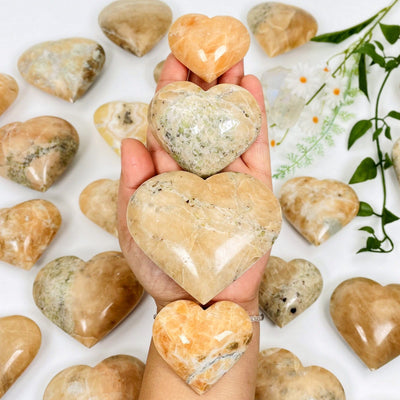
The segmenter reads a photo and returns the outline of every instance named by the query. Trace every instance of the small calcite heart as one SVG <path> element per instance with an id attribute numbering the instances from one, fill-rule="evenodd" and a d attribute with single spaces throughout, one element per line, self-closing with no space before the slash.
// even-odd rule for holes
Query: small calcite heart
<path id="1" fill-rule="evenodd" d="M 106 400 L 138 400 L 144 369 L 144 363 L 135 357 L 127 355 L 115 355 L 107 358 L 92 368 L 86 365 L 78 365 L 67 368 L 58 373 L 49 383 L 44 393 L 43 400 L 93 400 L 97 399 Z"/>
<path id="2" fill-rule="evenodd" d="M 16 98 L 18 94 L 19 89 L 17 83 L 13 77 L 6 74 L 0 73 L 0 114 L 1 116 L 9 107 L 13 102 Z"/>
<path id="3" fill-rule="evenodd" d="M 33 290 L 34 301 L 44 315 L 67 333 L 87 347 L 91 347 L 118 325 L 136 306 L 143 293 L 143 289 L 130 269 L 126 260 L 120 252 L 109 251 L 98 254 L 86 263 L 76 256 L 69 256 L 61 257 L 49 263 L 39 271 L 34 281 Z"/>
<path id="4" fill-rule="evenodd" d="M 148 124 L 147 120 L 148 104 L 139 102 L 131 103 L 117 101 L 104 104 L 97 109 L 94 114 L 94 122 L 97 129 L 102 136 L 117 154 L 121 155 L 121 141 L 126 138 L 134 138 L 146 145 L 146 140 Z"/>
<path id="5" fill-rule="evenodd" d="M 156 65 L 153 71 L 154 82 L 158 83 L 161 76 L 161 74 L 163 67 L 165 63 L 165 60 L 162 60 Z"/>
<path id="6" fill-rule="evenodd" d="M 168 37 L 170 49 L 176 58 L 190 70 L 207 82 L 211 82 L 217 78 L 242 59 L 248 51 L 250 43 L 250 36 L 245 26 L 238 20 L 230 16 L 218 16 L 211 18 L 201 14 L 188 14 L 180 17 L 174 22 L 169 31 Z"/>
<path id="7" fill-rule="evenodd" d="M 395 141 L 395 142 L 392 149 L 392 159 L 394 168 L 397 178 L 400 184 L 400 138 Z"/>
<path id="8" fill-rule="evenodd" d="M 215 86 L 207 91 L 203 91 L 200 87 L 190 82 L 185 81 L 172 83 L 158 91 L 151 102 L 149 112 L 149 123 L 153 133 L 161 145 L 179 164 L 182 168 L 203 177 L 212 175 L 220 171 L 243 153 L 253 142 L 259 134 L 261 127 L 261 113 L 258 105 L 251 93 L 237 85 L 223 84 Z"/>
<path id="9" fill-rule="evenodd" d="M 45 200 L 38 199 L 26 201 L 9 208 L 0 209 L 0 260 L 28 270 L 35 264 L 52 240 L 60 227 L 62 219 L 59 210 L 50 202 Z"/>
<path id="10" fill-rule="evenodd" d="M 201 394 L 210 389 L 225 373 L 229 371 L 240 358 L 245 351 L 252 337 L 252 324 L 246 311 L 237 304 L 226 301 L 218 302 L 204 310 L 196 303 L 184 300 L 180 300 L 169 304 L 161 310 L 155 319 L 153 326 L 153 339 L 155 347 L 161 356 L 170 366 L 196 393 Z"/>
<path id="11" fill-rule="evenodd" d="M 106 36 L 117 45 L 137 56 L 141 57 L 152 49 L 161 39 L 167 33 L 172 21 L 172 12 L 169 6 L 162 1 L 154 0 L 120 0 L 113 2 L 104 8 L 101 12 L 98 19 L 99 25 Z"/>
<path id="12" fill-rule="evenodd" d="M 50 41 L 41 43 L 34 46 L 25 51 L 18 60 L 18 69 L 25 80 L 31 84 L 44 91 L 68 101 L 73 102 L 85 94 L 86 92 L 93 83 L 101 71 L 105 60 L 105 53 L 101 45 L 92 40 L 83 38 L 68 38 L 55 41 Z"/>
<path id="13" fill-rule="evenodd" d="M 264 272 L 260 287 L 259 296 L 260 307 L 271 320 L 281 328 L 299 315 L 317 300 L 322 290 L 323 284 L 321 273 L 313 264 L 306 260 L 302 259 L 295 259 L 287 262 L 278 257 L 271 256 Z"/>
<path id="14" fill-rule="evenodd" d="M 383 286 L 376 282 L 366 278 L 358 277 L 344 281 L 336 288 L 331 297 L 330 304 L 330 313 L 338 331 L 354 351 L 371 370 L 377 369 L 400 355 L 400 284 L 394 284 Z"/>
<path id="15" fill-rule="evenodd" d="M 348 185 L 340 181 L 328 179 L 320 180 L 310 177 L 297 177 L 289 180 L 281 187 L 280 202 L 284 214 L 288 221 L 311 243 L 317 246 L 324 242 L 346 225 L 357 215 L 359 207 L 359 201 L 357 196 L 353 189 Z"/>
<path id="16" fill-rule="evenodd" d="M 0 175 L 37 191 L 45 191 L 62 175 L 73 159 L 79 147 L 79 136 L 71 124 L 60 118 L 48 116 L 44 116 L 31 119 L 23 123 L 19 122 L 10 123 L 0 128 Z"/>
<path id="17" fill-rule="evenodd" d="M 39 328 L 35 322 L 24 316 L 14 315 L 0 318 L 0 399 L 10 387 L 26 369 L 35 357 L 41 345 L 41 333 Z"/>

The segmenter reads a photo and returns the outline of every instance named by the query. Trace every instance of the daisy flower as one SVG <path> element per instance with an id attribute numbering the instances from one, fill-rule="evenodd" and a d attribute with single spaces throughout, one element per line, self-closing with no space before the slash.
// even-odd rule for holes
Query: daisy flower
<path id="1" fill-rule="evenodd" d="M 312 67 L 306 64 L 299 63 L 293 67 L 293 68 L 288 74 L 285 80 L 285 87 L 297 96 L 307 100 L 317 91 L 322 84 L 319 72 L 317 67 Z"/>
<path id="2" fill-rule="evenodd" d="M 315 105 L 306 107 L 300 117 L 298 124 L 300 129 L 307 135 L 312 135 L 321 131 L 322 129 L 323 123 L 326 116 L 323 114 L 323 110 L 320 104 L 315 103 Z"/>
<path id="3" fill-rule="evenodd" d="M 336 77 L 330 76 L 326 83 L 324 90 L 325 98 L 324 96 L 325 103 L 329 108 L 333 109 L 342 103 L 344 99 L 344 95 L 346 88 L 346 80 L 341 77 Z"/>

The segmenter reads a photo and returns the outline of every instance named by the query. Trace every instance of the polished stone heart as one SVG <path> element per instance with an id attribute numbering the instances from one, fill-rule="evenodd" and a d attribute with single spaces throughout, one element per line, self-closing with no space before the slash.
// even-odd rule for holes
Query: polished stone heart
<path id="1" fill-rule="evenodd" d="M 280 202 L 284 214 L 286 218 L 296 229 L 301 234 L 311 243 L 317 246 L 324 242 L 346 225 L 357 215 L 359 207 L 359 201 L 357 196 L 353 189 L 348 185 L 340 181 L 328 179 L 320 180 L 310 177 L 297 177 L 289 180 L 281 187 Z"/>
<path id="2" fill-rule="evenodd" d="M 9 107 L 13 102 L 16 98 L 18 94 L 19 89 L 17 83 L 13 77 L 6 74 L 0 73 L 0 114 L 1 116 Z"/>
<path id="3" fill-rule="evenodd" d="M 155 347 L 161 356 L 180 377 L 198 394 L 206 393 L 225 373 L 229 371 L 240 358 L 245 351 L 252 337 L 252 324 L 246 311 L 237 304 L 226 301 L 218 302 L 204 310 L 196 303 L 184 300 L 180 300 L 169 304 L 161 310 L 154 321 L 153 330 L 153 339 Z"/>
<path id="4" fill-rule="evenodd" d="M 60 118 L 48 116 L 32 118 L 24 123 L 18 122 L 10 123 L 0 128 L 0 175 L 13 181 L 38 191 L 46 191 L 64 172 L 72 161 L 79 147 L 79 136 L 71 124 Z"/>
<path id="5" fill-rule="evenodd" d="M 200 87 L 190 82 L 184 81 L 171 83 L 156 93 L 150 105 L 149 116 L 149 123 L 153 134 L 162 146 L 178 163 L 182 168 L 203 177 L 212 175 L 220 171 L 247 150 L 259 134 L 261 127 L 261 112 L 255 99 L 248 91 L 236 85 L 222 84 L 215 86 L 207 91 L 203 91 Z"/>
<path id="6" fill-rule="evenodd" d="M 51 41 L 40 43 L 30 48 L 23 53 L 18 61 L 18 69 L 25 80 L 34 86 L 48 93 L 68 101 L 73 102 L 85 94 L 100 73 L 105 61 L 105 54 L 103 49 L 100 44 L 92 40 L 83 38 L 69 38 L 56 41 Z"/>
<path id="7" fill-rule="evenodd" d="M 33 296 L 36 304 L 46 317 L 74 338 L 86 346 L 91 347 L 118 325 L 137 305 L 143 293 L 143 289 L 136 279 L 127 262 L 120 252 L 109 251 L 98 254 L 86 263 L 76 256 L 65 256 L 54 260 L 40 270 L 35 279 L 33 287 Z"/>
<path id="8" fill-rule="evenodd" d="M 36 262 L 51 242 L 58 231 L 60 227 L 62 219 L 59 210 L 51 202 L 39 199 L 35 199 L 21 203 L 9 208 L 0 209 L 0 260 L 4 261 L 10 264 L 29 270 Z"/>
<path id="9" fill-rule="evenodd" d="M 259 296 L 259 301 L 260 307 L 267 316 L 278 326 L 283 327 L 299 315 L 316 301 L 322 291 L 323 283 L 322 277 L 320 272 L 313 264 L 306 260 L 302 259 L 295 259 L 287 262 L 278 257 L 271 256 L 269 260 L 263 275 L 260 287 Z"/>
<path id="10" fill-rule="evenodd" d="M 144 365 L 138 358 L 127 355 L 115 355 L 107 358 L 92 368 L 86 365 L 76 365 L 65 369 L 58 373 L 49 383 L 44 393 L 43 400 L 93 400 L 97 399 L 102 400 L 138 400 L 144 369 Z"/>
<path id="11" fill-rule="evenodd" d="M 395 141 L 395 142 L 392 149 L 392 159 L 394 168 L 397 178 L 400 184 L 400 138 Z"/>
<path id="12" fill-rule="evenodd" d="M 170 49 L 176 58 L 190 70 L 207 82 L 211 82 L 217 78 L 242 59 L 243 59 L 249 49 L 250 41 L 250 36 L 245 26 L 238 20 L 230 16 L 218 16 L 211 18 L 201 14 L 188 14 L 180 17 L 174 22 L 169 31 L 168 37 Z"/>
<path id="13" fill-rule="evenodd" d="M 153 71 L 153 77 L 155 82 L 158 83 L 161 76 L 161 74 L 163 67 L 165 63 L 165 60 L 162 60 L 156 65 Z"/>
<path id="14" fill-rule="evenodd" d="M 169 6 L 162 1 L 154 0 L 119 0 L 111 3 L 102 10 L 99 16 L 98 21 L 102 30 L 107 37 L 116 44 L 126 50 L 140 57 L 149 52 L 162 38 L 167 33 L 172 21 L 172 12 Z"/>
<path id="15" fill-rule="evenodd" d="M 371 370 L 377 369 L 400 355 L 400 284 L 394 284 L 383 286 L 376 282 L 366 278 L 358 277 L 344 281 L 336 288 L 331 297 L 330 304 L 330 313 L 338 331 L 354 351 Z"/>
<path id="16" fill-rule="evenodd" d="M 318 366 L 314 366 L 304 367 L 300 361 L 294 354 L 287 350 L 278 348 L 270 348 L 260 352 L 258 361 L 258 365 L 255 400 L 342 400 L 346 399 L 343 387 L 336 377 L 330 371 Z"/>
<path id="17" fill-rule="evenodd" d="M 281 213 L 278 201 L 268 187 L 253 177 L 240 173 L 228 172 L 215 175 L 205 180 L 193 174 L 182 171 L 175 171 L 156 176 L 148 180 L 138 188 L 130 200 L 127 211 L 127 222 L 129 230 L 138 246 L 146 253 L 149 258 L 191 295 L 201 303 L 205 304 L 240 276 L 268 251 L 279 234 L 281 223 Z"/>
<path id="18" fill-rule="evenodd" d="M 35 357 L 41 345 L 41 333 L 39 328 L 35 322 L 26 317 L 17 315 L 0 318 L 0 399 L 10 387 L 26 369 Z"/>

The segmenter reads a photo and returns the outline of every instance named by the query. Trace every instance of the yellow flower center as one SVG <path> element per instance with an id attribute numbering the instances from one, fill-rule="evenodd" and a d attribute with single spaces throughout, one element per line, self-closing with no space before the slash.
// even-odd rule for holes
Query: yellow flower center
<path id="1" fill-rule="evenodd" d="M 299 80 L 300 80 L 301 83 L 306 83 L 307 82 L 307 78 L 303 76 L 301 76 Z"/>
<path id="2" fill-rule="evenodd" d="M 333 93 L 333 94 L 337 96 L 340 95 L 340 89 L 338 88 L 334 88 Z"/>
<path id="3" fill-rule="evenodd" d="M 271 140 L 270 145 L 271 143 L 271 147 L 274 147 L 276 143 L 275 140 Z"/>
<path id="4" fill-rule="evenodd" d="M 329 72 L 329 71 L 328 67 L 325 67 L 324 70 L 325 72 Z"/>
<path id="5" fill-rule="evenodd" d="M 317 116 L 313 116 L 312 121 L 315 125 L 316 124 L 319 122 L 319 118 Z"/>

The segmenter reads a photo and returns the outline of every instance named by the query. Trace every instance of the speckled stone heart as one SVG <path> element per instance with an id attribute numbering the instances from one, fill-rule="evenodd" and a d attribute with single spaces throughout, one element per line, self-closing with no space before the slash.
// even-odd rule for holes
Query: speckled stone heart
<path id="1" fill-rule="evenodd" d="M 268 187 L 253 177 L 240 173 L 228 172 L 215 175 L 205 180 L 193 174 L 182 171 L 175 171 L 156 176 L 148 180 L 138 188 L 130 200 L 127 211 L 127 222 L 129 230 L 135 241 L 153 262 L 203 305 L 240 276 L 268 251 L 279 234 L 281 223 L 281 213 L 278 201 Z"/>
<path id="2" fill-rule="evenodd" d="M 33 287 L 33 295 L 35 303 L 45 316 L 71 336 L 86 346 L 91 347 L 118 325 L 137 305 L 143 293 L 143 287 L 138 283 L 121 252 L 108 251 L 98 254 L 86 262 L 75 256 L 65 256 L 54 260 L 40 270 L 35 279 Z"/>
<path id="3" fill-rule="evenodd" d="M 225 373 L 229 371 L 240 358 L 245 351 L 252 337 L 252 324 L 246 311 L 235 303 L 224 301 L 215 303 L 204 311 L 197 303 L 181 300 L 169 304 L 158 313 L 153 326 L 153 339 L 155 347 L 161 356 L 180 377 L 198 394 L 206 393 Z"/>
<path id="4" fill-rule="evenodd" d="M 258 361 L 258 365 L 255 400 L 344 400 L 346 399 L 343 387 L 336 377 L 330 371 L 318 366 L 314 366 L 304 367 L 300 361 L 294 354 L 287 350 L 278 348 L 270 348 L 260 352 Z"/>
<path id="5" fill-rule="evenodd" d="M 41 345 L 41 333 L 39 328 L 35 322 L 24 316 L 16 315 L 0 318 L 0 399 L 10 387 L 26 369 L 35 357 Z"/>
<path id="6" fill-rule="evenodd" d="M 383 286 L 376 282 L 366 278 L 358 277 L 344 281 L 336 288 L 331 297 L 330 306 L 331 316 L 339 332 L 354 351 L 371 370 L 377 369 L 400 355 L 400 284 L 394 284 Z"/>
<path id="7" fill-rule="evenodd" d="M 357 215 L 359 207 L 359 201 L 357 196 L 353 189 L 348 185 L 340 181 L 328 179 L 320 180 L 310 177 L 297 177 L 289 180 L 282 186 L 279 200 L 284 214 L 286 218 L 296 229 L 301 234 L 311 243 L 317 246 L 324 242 L 346 225 Z"/>
<path id="8" fill-rule="evenodd" d="M 6 74 L 0 73 L 0 115 L 2 115 L 9 107 L 15 100 L 18 94 L 19 89 L 17 83 L 13 77 Z"/>
<path id="9" fill-rule="evenodd" d="M 217 78 L 242 59 L 246 54 L 250 45 L 250 36 L 245 26 L 238 20 L 230 16 L 217 16 L 210 18 L 201 14 L 188 14 L 180 17 L 174 22 L 169 31 L 168 38 L 170 48 L 175 57 L 189 69 L 196 74 L 206 82 L 211 82 Z"/>
<path id="10" fill-rule="evenodd" d="M 93 400 L 97 399 L 106 400 L 138 400 L 144 369 L 144 364 L 138 358 L 127 355 L 115 355 L 107 358 L 93 368 L 86 365 L 78 365 L 67 368 L 57 374 L 49 383 L 44 393 L 43 400 Z"/>
<path id="11" fill-rule="evenodd" d="M 149 114 L 149 123 L 154 135 L 161 145 L 178 163 L 182 168 L 203 177 L 212 175 L 220 171 L 247 150 L 259 134 L 261 127 L 261 113 L 258 105 L 251 93 L 237 85 L 221 84 L 213 87 L 207 91 L 203 91 L 200 87 L 190 82 L 185 81 L 171 83 L 156 93 L 150 105 Z"/>

